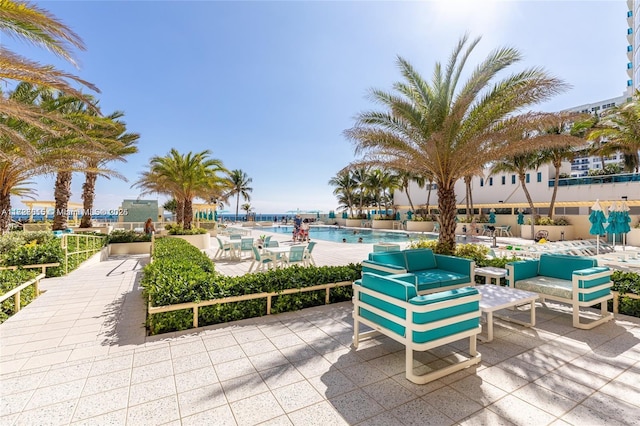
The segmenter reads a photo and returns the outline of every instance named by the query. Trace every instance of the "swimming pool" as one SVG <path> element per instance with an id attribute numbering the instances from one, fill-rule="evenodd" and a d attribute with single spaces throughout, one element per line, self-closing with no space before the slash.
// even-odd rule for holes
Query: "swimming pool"
<path id="1" fill-rule="evenodd" d="M 310 229 L 310 236 L 311 240 L 315 239 L 336 242 L 342 242 L 345 238 L 347 243 L 357 243 L 360 237 L 363 243 L 376 243 L 380 242 L 393 243 L 409 242 L 410 240 L 421 236 L 424 238 L 435 238 L 428 234 L 414 234 L 403 232 L 389 232 L 365 229 L 358 229 L 340 228 L 329 226 L 312 226 Z M 272 227 L 266 227 L 258 228 L 267 231 L 292 236 L 293 226 L 274 226 Z"/>

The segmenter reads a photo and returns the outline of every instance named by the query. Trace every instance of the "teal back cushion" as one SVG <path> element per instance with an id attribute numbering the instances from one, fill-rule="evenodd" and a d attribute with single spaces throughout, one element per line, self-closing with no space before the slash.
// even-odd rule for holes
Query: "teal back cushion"
<path id="1" fill-rule="evenodd" d="M 404 301 L 417 296 L 415 285 L 409 283 L 365 272 L 360 282 L 363 287 L 388 296 Z M 360 300 L 366 304 L 381 310 L 398 318 L 404 320 L 406 317 L 406 309 L 400 304 L 389 303 L 372 295 L 360 293 Z M 380 316 L 362 306 L 359 312 L 361 316 L 372 321 L 381 326 L 394 332 L 399 335 L 405 336 L 405 327 L 399 323 Z"/>
<path id="2" fill-rule="evenodd" d="M 406 268 L 408 272 L 415 271 L 419 271 L 423 270 L 432 269 L 436 267 L 436 261 L 432 249 L 411 249 L 404 251 L 407 266 Z"/>
<path id="3" fill-rule="evenodd" d="M 383 264 L 387 264 L 401 267 L 406 269 L 406 264 L 404 254 L 404 252 L 398 251 L 392 252 L 377 252 L 369 253 L 369 260 Z"/>
<path id="4" fill-rule="evenodd" d="M 556 278 L 558 279 L 571 280 L 573 271 L 597 266 L 597 260 L 585 257 L 568 255 L 546 254 L 542 254 L 540 257 L 538 275 Z"/>

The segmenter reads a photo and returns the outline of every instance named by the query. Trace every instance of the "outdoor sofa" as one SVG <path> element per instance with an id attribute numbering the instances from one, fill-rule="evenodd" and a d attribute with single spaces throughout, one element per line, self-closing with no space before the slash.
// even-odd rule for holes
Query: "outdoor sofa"
<path id="1" fill-rule="evenodd" d="M 573 326 L 582 329 L 590 329 L 613 318 L 613 314 L 608 312 L 607 301 L 613 298 L 611 291 L 612 283 L 610 279 L 612 272 L 608 267 L 597 267 L 597 260 L 589 257 L 555 254 L 542 254 L 538 259 L 526 260 L 508 263 L 506 279 L 509 287 L 538 293 L 543 303 L 546 298 L 571 304 L 573 308 Z M 601 313 L 597 319 L 588 323 L 580 323 L 580 307 L 588 307 L 599 303 L 601 307 Z"/>
<path id="2" fill-rule="evenodd" d="M 406 349 L 406 378 L 417 385 L 427 383 L 480 362 L 482 358 L 476 349 L 476 337 L 481 332 L 479 302 L 481 297 L 476 288 L 468 287 L 418 296 L 415 285 L 387 276 L 382 276 L 366 272 L 360 280 L 355 281 L 353 286 L 354 324 L 353 346 L 357 348 L 360 340 L 382 333 L 404 345 Z M 413 351 L 424 351 L 460 340 L 469 338 L 469 355 L 464 357 L 457 353 L 454 363 L 422 375 L 415 374 L 413 366 Z M 372 331 L 360 332 L 360 324 L 372 327 Z"/>
<path id="3" fill-rule="evenodd" d="M 474 285 L 474 264 L 472 260 L 458 257 L 436 254 L 430 249 L 406 249 L 408 250 L 369 253 L 368 259 L 362 262 L 362 272 L 369 272 L 380 275 L 392 277 L 415 285 L 418 294 L 425 294 Z"/>

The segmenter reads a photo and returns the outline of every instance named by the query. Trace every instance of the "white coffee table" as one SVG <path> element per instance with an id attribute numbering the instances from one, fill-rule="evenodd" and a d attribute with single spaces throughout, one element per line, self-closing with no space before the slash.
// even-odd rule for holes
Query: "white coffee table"
<path id="1" fill-rule="evenodd" d="M 496 315 L 498 318 L 529 327 L 535 326 L 535 301 L 539 298 L 537 293 L 521 290 L 514 289 L 510 287 L 502 287 L 498 285 L 479 285 L 475 287 L 481 295 L 480 308 L 481 312 L 486 313 L 487 319 L 487 336 L 477 335 L 481 341 L 489 342 L 493 340 L 493 320 L 494 312 L 503 309 L 517 306 L 529 303 L 531 304 L 530 313 L 530 322 L 527 323 L 513 318 L 505 317 Z"/>

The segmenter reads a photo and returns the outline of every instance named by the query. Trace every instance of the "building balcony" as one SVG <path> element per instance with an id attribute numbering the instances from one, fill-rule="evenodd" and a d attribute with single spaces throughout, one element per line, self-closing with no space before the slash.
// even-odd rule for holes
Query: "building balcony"
<path id="1" fill-rule="evenodd" d="M 623 174 L 609 175 L 593 176 L 574 178 L 564 178 L 558 180 L 558 186 L 566 186 L 585 185 L 600 184 L 619 183 L 640 182 L 640 173 L 633 173 L 629 174 Z M 548 187 L 553 187 L 555 179 L 550 179 L 548 183 Z"/>

